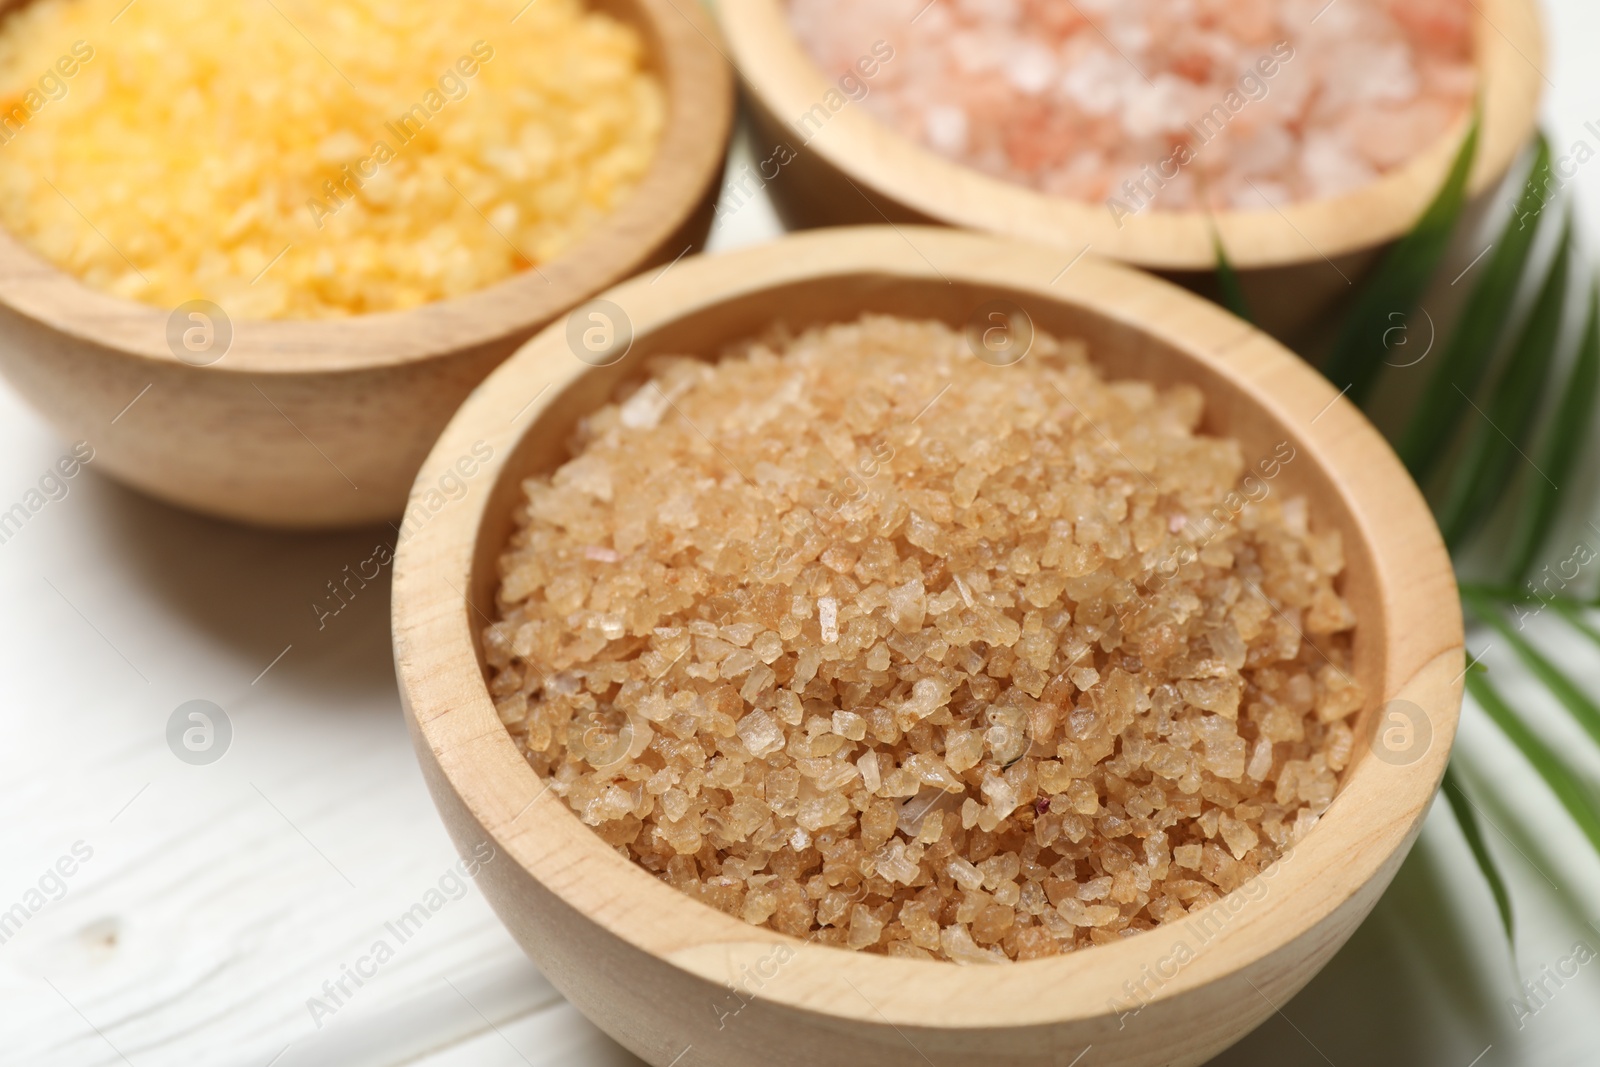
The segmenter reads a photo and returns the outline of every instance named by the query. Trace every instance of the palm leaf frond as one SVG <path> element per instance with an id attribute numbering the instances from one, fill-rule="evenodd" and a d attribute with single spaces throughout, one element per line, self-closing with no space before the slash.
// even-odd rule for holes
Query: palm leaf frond
<path id="1" fill-rule="evenodd" d="M 1477 702 L 1530 763 L 1563 805 L 1596 850 L 1600 853 L 1600 810 L 1591 792 L 1546 743 L 1533 733 L 1487 679 L 1477 672 L 1468 671 L 1466 682 L 1467 688 Z"/>
<path id="2" fill-rule="evenodd" d="M 1552 525 L 1558 508 L 1558 487 L 1566 483 L 1587 440 L 1595 412 L 1597 386 L 1600 382 L 1600 290 L 1592 288 L 1586 325 L 1577 358 L 1563 388 L 1559 403 L 1535 462 L 1544 475 L 1529 482 L 1529 498 L 1520 505 L 1510 551 L 1509 575 L 1513 584 L 1525 581 L 1538 551 Z"/>
<path id="3" fill-rule="evenodd" d="M 1521 333 L 1492 388 L 1487 410 L 1473 427 L 1464 454 L 1454 470 L 1446 497 L 1437 514 L 1447 544 L 1456 549 L 1479 527 L 1503 495 L 1519 461 L 1526 458 L 1526 450 L 1558 346 L 1566 302 L 1572 243 L 1572 217 L 1568 214 L 1554 260 L 1547 271 L 1538 296 Z"/>
<path id="4" fill-rule="evenodd" d="M 1551 151 L 1546 137 L 1539 135 L 1530 174 L 1514 218 L 1496 237 L 1489 260 L 1463 307 L 1462 314 L 1414 410 L 1396 450 L 1419 484 L 1427 483 L 1468 407 L 1467 397 L 1476 393 L 1501 337 L 1524 278 L 1551 179 Z"/>
<path id="5" fill-rule="evenodd" d="M 1253 324 L 1255 320 L 1236 270 L 1227 254 L 1219 234 L 1213 224 L 1212 237 L 1216 260 L 1216 276 L 1223 305 L 1240 319 Z"/>
<path id="6" fill-rule="evenodd" d="M 1557 699 L 1574 719 L 1596 742 L 1600 744 L 1600 707 L 1552 662 L 1535 648 L 1520 631 L 1506 620 L 1494 605 L 1475 592 L 1468 590 L 1462 594 L 1475 616 L 1496 630 L 1507 642 L 1526 667 Z"/>
<path id="7" fill-rule="evenodd" d="M 1444 185 L 1412 230 L 1386 255 L 1371 280 L 1363 288 L 1345 322 L 1324 365 L 1324 373 L 1335 385 L 1348 389 L 1351 400 L 1361 404 L 1382 366 L 1384 334 L 1393 327 L 1392 314 L 1412 312 L 1440 263 L 1466 201 L 1468 177 L 1476 157 L 1482 114 L 1477 109 Z"/>
<path id="8" fill-rule="evenodd" d="M 1581 605 L 1563 601 L 1557 601 L 1553 605 L 1574 630 L 1600 646 L 1600 631 L 1584 617 Z"/>
<path id="9" fill-rule="evenodd" d="M 1453 767 L 1447 767 L 1442 786 L 1443 791 L 1471 852 L 1491 891 L 1508 941 L 1515 945 L 1515 924 L 1510 896 L 1497 864 L 1487 847 L 1477 816 L 1476 810 L 1456 776 Z"/>

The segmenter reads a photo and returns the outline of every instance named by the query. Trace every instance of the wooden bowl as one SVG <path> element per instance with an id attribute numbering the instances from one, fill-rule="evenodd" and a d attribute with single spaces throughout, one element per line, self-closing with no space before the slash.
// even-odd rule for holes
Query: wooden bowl
<path id="1" fill-rule="evenodd" d="M 1348 195 L 1250 211 L 1146 211 L 1118 223 L 1105 205 L 1051 196 L 961 166 L 901 135 L 843 96 L 807 53 L 786 20 L 786 0 L 743 0 L 718 5 L 720 23 L 746 91 L 759 148 L 784 145 L 795 155 L 765 184 L 786 220 L 793 226 L 933 222 L 1053 244 L 1065 252 L 1056 269 L 1083 250 L 1168 273 L 1186 284 L 1207 285 L 1215 268 L 1212 220 L 1264 326 L 1282 337 L 1326 312 L 1376 259 L 1377 251 L 1409 230 L 1442 185 L 1469 121 L 1464 115 L 1451 131 L 1400 168 Z M 1477 65 L 1481 73 L 1484 122 L 1470 190 L 1479 194 L 1497 184 L 1533 133 L 1543 81 L 1544 51 L 1537 0 L 1475 0 Z"/>
<path id="2" fill-rule="evenodd" d="M 733 116 L 732 76 L 716 43 L 716 30 L 697 4 L 666 0 L 603 0 L 597 6 L 637 27 L 668 98 L 667 120 L 654 162 L 633 194 L 571 249 L 553 261 L 471 294 L 403 311 L 324 321 L 233 321 L 231 345 L 180 360 L 168 334 L 174 312 L 113 297 L 89 288 L 0 231 L 0 372 L 67 437 L 93 443 L 96 468 L 163 500 L 221 517 L 286 528 L 344 526 L 394 519 L 401 514 L 415 472 L 446 422 L 472 388 L 533 333 L 591 295 L 653 264 L 671 261 L 706 237 Z"/>
<path id="3" fill-rule="evenodd" d="M 1187 291 L 1129 268 L 1087 257 L 1052 286 L 1059 256 L 1051 249 L 949 230 L 881 227 L 820 231 L 741 252 L 686 261 L 657 283 L 642 277 L 606 294 L 631 319 L 635 340 L 626 360 L 598 369 L 574 359 L 562 329 L 546 329 L 488 379 L 452 421 L 420 473 L 397 553 L 392 610 L 396 661 L 403 701 L 427 782 L 461 851 L 493 854 L 477 881 L 509 929 L 553 983 L 599 1026 L 651 1064 L 926 1067 L 926 1063 L 1066 1067 L 1090 1044 L 1095 1065 L 1196 1065 L 1241 1037 L 1302 988 L 1372 909 L 1408 850 L 1444 771 L 1458 716 L 1463 672 L 1463 632 L 1451 566 L 1425 503 L 1386 444 L 1351 404 L 1276 342 Z M 1354 666 L 1371 700 L 1357 722 L 1355 754 L 1333 805 L 1290 855 L 1224 900 L 1220 922 L 1191 919 L 1086 951 L 1008 966 L 972 967 L 853 953 L 750 926 L 683 895 L 616 853 L 551 793 L 514 746 L 487 693 L 479 634 L 494 612 L 497 566 L 526 477 L 563 462 L 571 428 L 655 353 L 711 353 L 780 319 L 794 326 L 852 319 L 866 309 L 961 322 L 994 297 L 1018 302 L 1044 330 L 1088 339 L 1094 360 L 1112 376 L 1195 383 L 1207 398 L 1206 430 L 1237 436 L 1248 458 L 1290 441 L 1299 454 L 1281 473 L 1283 491 L 1307 494 L 1317 520 L 1342 530 L 1348 557 L 1344 591 L 1358 614 Z M 480 440 L 494 451 L 459 499 L 436 510 L 426 499 Z M 1370 744 L 1381 718 L 1383 746 Z"/>

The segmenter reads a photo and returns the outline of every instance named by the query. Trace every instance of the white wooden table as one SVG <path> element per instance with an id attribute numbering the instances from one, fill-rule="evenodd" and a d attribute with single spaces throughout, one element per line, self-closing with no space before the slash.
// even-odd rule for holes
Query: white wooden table
<path id="1" fill-rule="evenodd" d="M 425 791 L 401 720 L 389 653 L 386 591 L 380 578 L 321 626 L 313 606 L 344 567 L 365 561 L 392 530 L 286 537 L 209 521 L 148 501 L 94 474 L 92 465 L 0 547 L 0 929 L 0 1065 L 180 1067 L 607 1066 L 638 1063 L 569 1007 L 522 955 L 473 888 L 450 877 L 456 858 Z M 1492 906 L 1451 819 L 1439 808 L 1392 890 L 1347 947 L 1308 990 L 1218 1064 L 1415 1064 L 1442 1067 L 1600 1063 L 1592 1006 L 1600 992 L 1600 961 L 1582 966 L 1531 1018 L 1508 1003 L 1518 992 Z M 1513 809 L 1486 808 L 1492 846 L 1509 873 L 1520 909 L 1519 974 L 1537 981 L 1582 942 L 1600 951 L 1599 862 L 1477 709 L 1468 708 L 1462 744 L 1470 769 L 1520 798 Z M 1559 154 L 1600 127 L 1600 13 L 1590 0 L 1552 0 L 1549 123 Z M 69 448 L 0 384 L 0 512 L 22 498 Z M 168 718 L 191 699 L 222 707 L 233 734 L 221 760 L 198 766 L 177 759 L 167 743 Z M 420 902 L 438 904 L 424 927 L 358 988 L 344 971 L 387 934 L 385 924 Z M 767 239 L 780 227 L 760 198 L 720 220 L 713 249 Z M 1600 162 L 1576 175 L 1586 235 L 1600 235 Z M 1562 646 L 1600 692 L 1599 657 L 1571 643 Z M 1536 689 L 1509 681 L 1515 666 L 1490 652 L 1509 690 L 1548 711 Z M 1563 897 L 1556 885 L 1582 887 L 1579 900 Z M 730 174 L 753 158 L 741 144 Z"/>

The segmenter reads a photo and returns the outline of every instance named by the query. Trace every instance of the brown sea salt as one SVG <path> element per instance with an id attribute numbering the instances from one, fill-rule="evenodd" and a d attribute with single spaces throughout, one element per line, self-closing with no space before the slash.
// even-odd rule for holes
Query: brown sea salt
<path id="1" fill-rule="evenodd" d="M 1343 565 L 1340 539 L 1272 483 L 1294 450 L 1247 458 L 1235 441 L 1198 433 L 1203 399 L 1195 388 L 1101 379 L 1081 342 L 1040 335 L 1021 363 L 1000 369 L 977 360 L 959 332 L 937 323 L 868 316 L 858 322 L 747 341 L 713 362 L 670 357 L 581 424 L 568 464 L 532 480 L 501 564 L 500 619 L 484 632 L 498 712 L 535 770 L 607 844 L 682 891 L 745 921 L 823 943 L 907 957 L 977 963 L 1044 957 L 1124 937 L 1208 907 L 1280 857 L 1330 803 L 1351 751 L 1350 718 L 1363 704 L 1350 664 L 1353 615 L 1335 586 Z"/>

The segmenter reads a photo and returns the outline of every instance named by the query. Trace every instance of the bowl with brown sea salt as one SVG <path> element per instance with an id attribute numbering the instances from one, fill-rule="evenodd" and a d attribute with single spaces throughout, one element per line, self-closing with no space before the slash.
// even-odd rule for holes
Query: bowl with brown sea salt
<path id="1" fill-rule="evenodd" d="M 490 840 L 513 861 L 480 875 L 485 893 L 524 948 L 578 1007 L 647 1062 L 768 1063 L 1066 1063 L 1090 1044 L 1113 1064 L 1199 1063 L 1245 1034 L 1312 977 L 1370 910 L 1405 854 L 1444 770 L 1460 702 L 1461 630 L 1450 567 L 1425 505 L 1377 433 L 1317 375 L 1262 334 L 1169 284 L 1089 256 L 1051 285 L 1059 256 L 1044 248 L 944 230 L 830 230 L 706 260 L 607 293 L 633 344 L 607 367 L 577 357 L 565 332 L 545 331 L 491 377 L 455 418 L 420 478 L 438 477 L 460 441 L 492 433 L 495 457 L 453 510 L 410 515 L 395 574 L 396 664 L 425 775 L 460 847 Z"/>
<path id="2" fill-rule="evenodd" d="M 1496 185 L 1532 136 L 1542 81 L 1543 45 L 1535 0 L 1219 0 L 1056 3 L 1051 0 L 751 0 L 718 8 L 763 143 L 788 147 L 781 173 L 760 175 L 793 224 L 930 221 L 1041 241 L 1197 278 L 1212 271 L 1219 239 L 1272 327 L 1302 324 L 1348 287 L 1381 248 L 1408 231 L 1443 184 L 1478 102 L 1482 123 L 1469 188 L 1475 195 Z"/>

